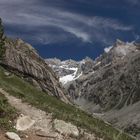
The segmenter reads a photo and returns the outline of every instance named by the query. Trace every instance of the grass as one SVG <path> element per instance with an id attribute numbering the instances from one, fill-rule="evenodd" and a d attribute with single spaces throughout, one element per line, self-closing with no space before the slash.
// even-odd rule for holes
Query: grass
<path id="1" fill-rule="evenodd" d="M 15 109 L 9 105 L 8 101 L 7 100 L 4 95 L 0 93 L 0 128 L 4 130 L 15 131 L 13 127 L 14 126 L 13 121 L 15 118 L 17 114 Z"/>
<path id="2" fill-rule="evenodd" d="M 7 77 L 4 75 L 4 71 L 5 71 L 1 66 L 0 69 L 0 87 L 7 91 L 10 94 L 17 97 L 22 99 L 25 102 L 27 102 L 32 105 L 38 108 L 47 112 L 51 112 L 54 118 L 61 119 L 72 123 L 80 127 L 88 130 L 89 131 L 96 133 L 98 136 L 103 137 L 107 140 L 133 140 L 133 138 L 129 137 L 127 134 L 123 133 L 121 133 L 110 125 L 109 125 L 105 123 L 101 120 L 96 118 L 93 118 L 91 115 L 87 114 L 83 111 L 82 111 L 75 107 L 71 105 L 67 104 L 64 103 L 54 97 L 49 96 L 48 94 L 37 90 L 37 89 L 22 79 L 14 75 L 9 77 Z"/>

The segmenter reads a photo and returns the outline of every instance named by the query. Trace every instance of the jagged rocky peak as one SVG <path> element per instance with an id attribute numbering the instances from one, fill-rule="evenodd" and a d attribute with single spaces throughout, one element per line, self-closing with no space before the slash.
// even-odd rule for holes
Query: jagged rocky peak
<path id="1" fill-rule="evenodd" d="M 96 58 L 95 63 L 94 71 L 95 70 L 96 70 L 101 67 L 108 65 L 110 65 L 112 63 L 117 63 L 117 61 L 123 61 L 124 58 L 130 55 L 131 55 L 139 50 L 137 46 L 136 47 L 135 42 L 126 42 L 126 43 L 120 40 L 117 40 L 114 44 L 114 45 L 109 47 L 105 49 L 105 53 L 100 56 L 101 57 Z"/>
<path id="2" fill-rule="evenodd" d="M 132 52 L 137 51 L 138 47 L 136 46 L 139 46 L 138 43 L 132 42 L 124 42 L 118 39 L 117 39 L 113 46 L 110 46 L 108 51 L 105 53 L 112 53 L 117 56 L 122 56 L 127 55 L 127 54 Z"/>
<path id="3" fill-rule="evenodd" d="M 114 46 L 126 45 L 124 44 L 127 44 L 119 39 L 117 39 Z"/>
<path id="4" fill-rule="evenodd" d="M 61 60 L 57 58 L 49 58 L 45 60 L 47 64 L 52 65 L 59 65 L 61 62 Z"/>
<path id="5" fill-rule="evenodd" d="M 1 61 L 1 65 L 2 65 L 8 69 L 8 70 L 13 72 L 18 75 L 21 76 L 30 82 L 41 90 L 45 91 L 49 94 L 57 97 L 66 102 L 68 102 L 68 99 L 67 99 L 65 90 L 63 89 L 59 83 L 58 78 L 51 68 L 45 62 L 38 54 L 36 50 L 29 44 L 20 39 L 15 40 L 7 38 L 6 37 L 5 44 L 5 53 L 2 63 Z"/>
<path id="6" fill-rule="evenodd" d="M 85 59 L 82 59 L 86 62 L 87 61 L 93 61 L 93 59 L 87 56 L 86 55 Z"/>
<path id="7" fill-rule="evenodd" d="M 126 43 L 122 41 L 118 40 L 117 40 L 114 46 L 111 50 L 112 51 L 114 51 L 115 52 L 117 56 L 124 56 L 128 54 L 129 53 L 131 53 L 137 50 L 137 48 L 135 44 L 134 46 L 134 42 L 129 43 L 129 42 Z"/>
<path id="8" fill-rule="evenodd" d="M 82 71 L 84 75 L 85 74 L 89 73 L 93 71 L 93 68 L 95 64 L 95 61 L 89 57 L 87 57 L 81 61 L 80 60 L 81 68 Z"/>

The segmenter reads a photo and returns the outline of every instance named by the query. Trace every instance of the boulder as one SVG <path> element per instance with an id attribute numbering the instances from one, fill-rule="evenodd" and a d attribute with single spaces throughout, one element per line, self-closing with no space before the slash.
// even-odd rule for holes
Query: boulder
<path id="1" fill-rule="evenodd" d="M 20 138 L 16 133 L 12 132 L 7 132 L 6 135 L 6 137 L 12 140 L 22 140 Z"/>
<path id="2" fill-rule="evenodd" d="M 70 135 L 77 137 L 79 136 L 79 132 L 78 128 L 70 123 L 67 123 L 61 120 L 59 120 L 55 119 L 54 122 L 54 129 L 60 133 L 64 135 L 67 135 L 72 136 Z"/>
<path id="3" fill-rule="evenodd" d="M 10 73 L 6 71 L 4 73 L 5 76 L 10 76 Z"/>
<path id="4" fill-rule="evenodd" d="M 17 121 L 16 125 L 16 129 L 20 131 L 24 131 L 30 128 L 34 125 L 35 121 L 30 118 L 31 117 L 25 116 L 20 117 Z"/>

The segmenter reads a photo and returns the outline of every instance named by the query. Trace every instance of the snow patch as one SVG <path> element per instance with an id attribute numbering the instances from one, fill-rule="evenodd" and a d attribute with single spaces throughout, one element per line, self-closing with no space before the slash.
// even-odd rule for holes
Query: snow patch
<path id="1" fill-rule="evenodd" d="M 79 78 L 82 74 L 82 71 L 77 77 L 76 75 L 78 71 L 78 68 L 64 68 L 67 69 L 75 71 L 73 72 L 75 73 L 64 76 L 59 79 L 60 82 L 64 85 L 69 82 L 73 81 Z"/>
<path id="2" fill-rule="evenodd" d="M 107 64 L 103 67 L 107 67 L 111 65 L 113 63 L 111 63 L 111 62 Z"/>
<path id="3" fill-rule="evenodd" d="M 77 71 L 79 69 L 74 67 L 73 68 L 69 68 L 67 65 L 63 65 L 59 67 L 67 70 Z"/>
<path id="4" fill-rule="evenodd" d="M 100 61 L 96 63 L 95 66 L 97 66 L 101 64 L 101 61 Z"/>
<path id="5" fill-rule="evenodd" d="M 110 46 L 106 48 L 103 50 L 107 53 L 111 50 L 113 46 Z"/>

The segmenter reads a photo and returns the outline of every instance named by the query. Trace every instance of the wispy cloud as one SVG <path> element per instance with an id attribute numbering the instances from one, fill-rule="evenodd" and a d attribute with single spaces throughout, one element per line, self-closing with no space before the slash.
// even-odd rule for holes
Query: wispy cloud
<path id="1" fill-rule="evenodd" d="M 140 5 L 140 1 L 138 0 L 124 0 L 128 3 L 129 3 L 133 5 L 138 5 L 136 4 Z"/>
<path id="2" fill-rule="evenodd" d="M 75 37 L 83 41 L 84 42 L 92 42 L 99 41 L 103 43 L 105 43 L 110 42 L 110 41 L 112 37 L 112 32 L 125 31 L 125 32 L 133 30 L 132 26 L 125 25 L 118 21 L 114 19 L 101 17 L 97 16 L 86 16 L 72 12 L 70 12 L 55 7 L 55 8 L 51 5 L 49 5 L 49 2 L 47 3 L 48 0 L 46 0 L 46 5 L 42 5 L 36 0 L 24 1 L 26 0 L 1 0 L 0 3 L 0 17 L 2 17 L 4 21 L 4 23 L 8 25 L 13 26 L 17 25 L 19 27 L 23 27 L 22 30 L 26 30 L 28 32 L 33 31 L 35 34 L 32 35 L 28 34 L 25 36 L 32 39 L 39 39 L 37 40 L 43 43 L 50 43 L 62 41 L 67 39 L 68 34 L 70 34 Z M 52 33 L 52 29 L 48 31 L 46 30 L 51 27 L 52 28 L 58 28 L 59 32 L 57 32 L 57 34 Z M 43 27 L 43 30 L 39 30 L 42 29 Z"/>

